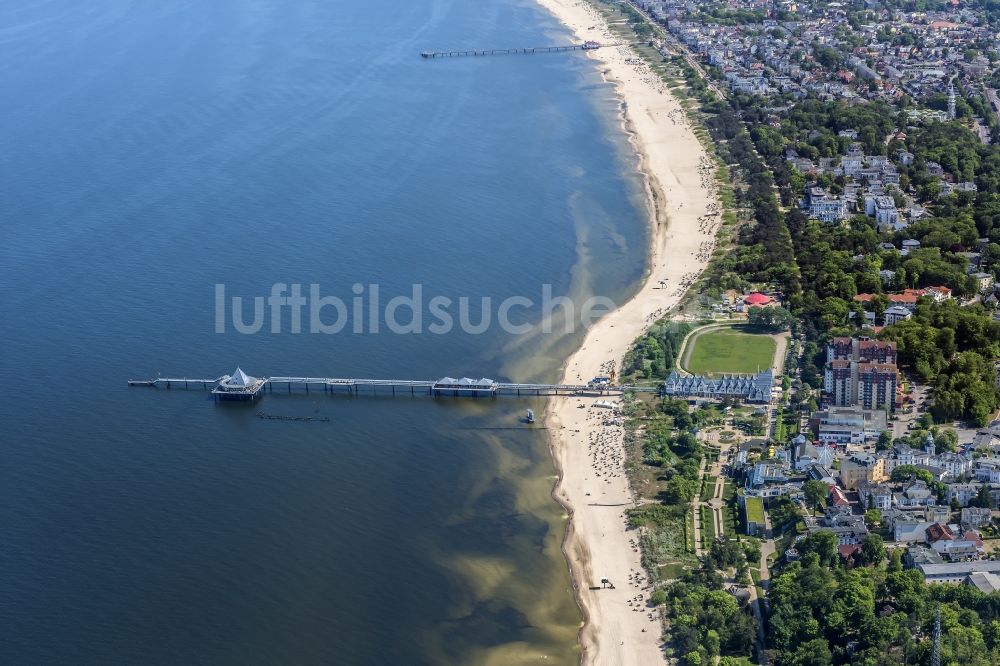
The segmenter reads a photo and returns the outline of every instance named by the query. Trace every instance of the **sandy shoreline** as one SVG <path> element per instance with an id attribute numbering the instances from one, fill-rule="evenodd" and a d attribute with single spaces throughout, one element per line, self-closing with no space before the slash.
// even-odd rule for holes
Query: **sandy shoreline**
<path id="1" fill-rule="evenodd" d="M 686 119 L 682 108 L 659 78 L 626 46 L 588 51 L 606 79 L 613 82 L 628 107 L 623 120 L 645 176 L 652 226 L 649 269 L 636 296 L 589 329 L 580 349 L 565 362 L 563 383 L 579 383 L 619 366 L 630 345 L 657 317 L 676 304 L 689 284 L 705 266 L 713 248 L 718 217 L 704 217 L 716 209 L 712 165 Z M 624 469 L 623 428 L 602 425 L 609 412 L 591 406 L 592 398 L 555 398 L 548 409 L 552 451 L 560 477 L 553 494 L 571 516 L 564 547 L 586 621 L 580 633 L 583 664 L 662 664 L 660 621 L 644 606 L 648 592 L 641 566 L 637 533 L 626 530 L 624 513 L 633 500 Z M 584 0 L 537 0 L 576 34 L 577 40 L 613 41 L 601 15 Z M 590 590 L 609 577 L 616 589 Z"/>

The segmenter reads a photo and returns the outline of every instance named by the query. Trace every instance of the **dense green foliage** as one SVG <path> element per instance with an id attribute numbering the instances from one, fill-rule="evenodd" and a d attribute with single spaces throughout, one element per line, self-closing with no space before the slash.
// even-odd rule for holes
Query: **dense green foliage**
<path id="1" fill-rule="evenodd" d="M 652 326 L 646 334 L 637 340 L 626 356 L 623 365 L 624 379 L 665 378 L 674 368 L 677 353 L 684 338 L 692 328 L 689 324 L 678 324 L 662 321 Z"/>
<path id="2" fill-rule="evenodd" d="M 746 282 L 773 283 L 793 298 L 800 291 L 799 280 L 790 238 L 777 202 L 773 176 L 756 151 L 750 133 L 746 131 L 735 109 L 726 103 L 717 102 L 703 105 L 707 117 L 705 123 L 717 145 L 716 150 L 723 162 L 736 164 L 747 187 L 737 189 L 737 203 L 751 208 L 755 223 L 741 227 L 736 248 L 717 261 L 710 276 L 709 286 L 724 289 L 741 286 Z"/>
<path id="3" fill-rule="evenodd" d="M 749 310 L 748 315 L 748 325 L 766 332 L 777 332 L 789 330 L 795 321 L 795 317 L 786 309 L 782 307 L 754 307 Z"/>
<path id="4" fill-rule="evenodd" d="M 985 360 L 1000 357 L 1000 322 L 993 321 L 982 307 L 961 307 L 954 301 L 935 303 L 922 298 L 913 317 L 886 328 L 880 336 L 896 342 L 900 362 L 910 367 L 923 381 L 935 381 L 934 403 L 930 411 L 938 422 L 966 418 L 979 425 L 985 425 L 991 415 L 1000 405 L 1000 399 L 995 386 L 995 365 Z"/>
<path id="5" fill-rule="evenodd" d="M 751 653 L 756 628 L 753 620 L 733 595 L 724 590 L 718 575 L 709 577 L 708 581 L 692 577 L 672 584 L 665 589 L 667 614 L 671 627 L 671 636 L 676 654 L 684 658 L 686 664 L 711 664 L 716 656 L 730 656 L 739 657 Z"/>
<path id="6" fill-rule="evenodd" d="M 856 664 L 866 666 L 882 666 L 929 663 L 930 637 L 936 609 L 940 606 L 942 619 L 942 664 L 983 665 L 1000 663 L 1000 594 L 987 595 L 967 586 L 926 585 L 916 570 L 902 571 L 896 559 L 887 566 L 881 564 L 879 544 L 874 540 L 867 544 L 878 566 L 848 570 L 823 566 L 819 554 L 808 554 L 790 566 L 772 581 L 768 596 L 772 610 L 769 626 L 769 646 L 776 651 L 779 666 L 802 664 Z"/>

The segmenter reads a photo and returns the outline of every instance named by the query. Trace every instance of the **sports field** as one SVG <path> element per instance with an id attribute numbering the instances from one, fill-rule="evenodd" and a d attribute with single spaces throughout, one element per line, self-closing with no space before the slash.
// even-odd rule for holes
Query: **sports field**
<path id="1" fill-rule="evenodd" d="M 771 367 L 775 351 L 775 341 L 767 335 L 752 334 L 724 328 L 719 330 L 709 331 L 692 338 L 688 344 L 694 347 L 689 351 L 686 368 L 691 373 L 709 375 L 736 373 L 751 374 Z"/>

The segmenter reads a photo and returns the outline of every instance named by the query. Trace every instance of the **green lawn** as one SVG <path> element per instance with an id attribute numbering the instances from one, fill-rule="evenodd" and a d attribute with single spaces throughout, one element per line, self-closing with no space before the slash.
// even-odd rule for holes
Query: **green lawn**
<path id="1" fill-rule="evenodd" d="M 764 512 L 762 500 L 758 497 L 748 497 L 744 500 L 745 504 L 746 517 L 749 522 L 753 522 L 759 525 L 764 525 Z"/>
<path id="2" fill-rule="evenodd" d="M 659 566 L 659 575 L 662 579 L 667 580 L 678 579 L 684 576 L 685 572 L 692 567 L 688 566 L 681 562 L 677 562 L 673 563 L 670 563 Z"/>
<path id="3" fill-rule="evenodd" d="M 708 550 L 716 537 L 714 519 L 714 513 L 709 506 L 701 506 L 702 532 L 703 547 Z"/>
<path id="4" fill-rule="evenodd" d="M 717 477 L 713 476 L 708 476 L 703 479 L 703 483 L 701 491 L 701 501 L 708 501 L 712 499 L 714 495 Z"/>
<path id="5" fill-rule="evenodd" d="M 689 344 L 694 344 L 686 369 L 693 374 L 754 373 L 771 367 L 775 351 L 775 342 L 769 336 L 739 332 L 732 329 L 724 328 L 719 330 L 707 332 L 693 339 Z"/>

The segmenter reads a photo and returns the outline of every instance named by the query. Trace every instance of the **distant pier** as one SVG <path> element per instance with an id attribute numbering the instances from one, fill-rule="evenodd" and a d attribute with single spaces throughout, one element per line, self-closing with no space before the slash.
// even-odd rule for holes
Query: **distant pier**
<path id="1" fill-rule="evenodd" d="M 603 44 L 591 41 L 580 44 L 561 46 L 535 47 L 523 48 L 491 49 L 456 50 L 446 51 L 425 51 L 420 54 L 422 58 L 439 58 L 522 54 L 561 52 L 583 50 L 593 50 L 609 46 L 614 46 L 614 44 Z"/>
<path id="2" fill-rule="evenodd" d="M 254 401 L 265 392 L 303 390 L 310 392 L 361 394 L 420 395 L 462 397 L 495 397 L 501 395 L 530 396 L 586 395 L 620 395 L 627 392 L 658 392 L 656 387 L 625 385 L 613 385 L 605 381 L 574 385 L 499 382 L 486 378 L 477 379 L 445 377 L 437 380 L 373 379 L 275 376 L 263 378 L 251 377 L 238 368 L 232 375 L 224 375 L 215 379 L 165 378 L 129 380 L 128 386 L 138 386 L 172 388 L 199 388 L 210 391 L 215 399 L 227 401 Z"/>

